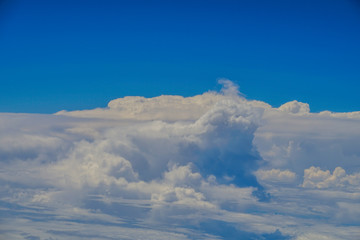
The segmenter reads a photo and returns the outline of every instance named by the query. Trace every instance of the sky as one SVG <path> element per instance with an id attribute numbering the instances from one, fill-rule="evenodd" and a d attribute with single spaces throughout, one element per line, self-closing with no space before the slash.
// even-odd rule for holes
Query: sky
<path id="1" fill-rule="evenodd" d="M 328 110 L 342 112 L 359 110 L 360 49 L 360 3 L 355 0 L 344 0 L 246 1 L 137 1 L 44 1 L 2 0 L 0 4 L 0 112 L 54 113 L 61 110 L 76 110 L 103 107 L 112 99 L 127 96 L 138 96 L 153 97 L 161 95 L 172 95 L 193 96 L 208 90 L 219 90 L 218 79 L 227 78 L 237 83 L 249 99 L 258 99 L 277 107 L 284 103 L 295 99 L 310 104 L 313 112 Z"/>
<path id="2" fill-rule="evenodd" d="M 264 240 L 360 240 L 360 111 L 359 107 L 360 5 L 357 1 L 140 1 L 5 1 L 0 2 L 0 239 L 29 240 L 91 239 L 96 240 L 158 240 L 241 239 Z"/>

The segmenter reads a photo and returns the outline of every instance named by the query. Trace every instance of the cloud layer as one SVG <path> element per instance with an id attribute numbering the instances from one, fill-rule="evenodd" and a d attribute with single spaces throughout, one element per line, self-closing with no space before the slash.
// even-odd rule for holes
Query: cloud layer
<path id="1" fill-rule="evenodd" d="M 162 96 L 153 98 L 125 97 L 110 101 L 107 108 L 69 112 L 61 111 L 53 115 L 19 114 L 0 113 L 0 193 L 1 213 L 0 236 L 11 239 L 285 239 L 354 239 L 359 236 L 360 201 L 360 120 L 355 113 L 310 113 L 308 104 L 292 101 L 276 109 L 263 102 L 245 99 L 240 94 L 236 85 L 227 80 L 222 80 L 223 88 L 220 92 L 208 92 L 194 97 Z"/>

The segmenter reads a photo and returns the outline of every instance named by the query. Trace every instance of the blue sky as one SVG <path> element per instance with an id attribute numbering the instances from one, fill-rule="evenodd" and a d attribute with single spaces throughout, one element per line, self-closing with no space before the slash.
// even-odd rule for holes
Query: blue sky
<path id="1" fill-rule="evenodd" d="M 0 239 L 145 239 L 163 240 L 224 239 L 352 240 L 360 237 L 360 57 L 360 3 L 354 0 L 194 1 L 140 1 L 0 0 Z"/>
<path id="2" fill-rule="evenodd" d="M 228 78 L 240 85 L 240 89 L 248 98 L 265 101 L 276 107 L 290 100 L 296 100 L 309 103 L 312 111 L 330 110 L 335 111 L 359 111 L 360 96 L 358 92 L 360 88 L 360 5 L 356 0 L 233 1 L 41 1 L 5 0 L 0 3 L 0 112 L 21 112 L 52 113 L 63 109 L 70 110 L 103 107 L 112 99 L 130 95 L 151 97 L 163 94 L 190 96 L 209 90 L 218 90 L 217 79 Z"/>

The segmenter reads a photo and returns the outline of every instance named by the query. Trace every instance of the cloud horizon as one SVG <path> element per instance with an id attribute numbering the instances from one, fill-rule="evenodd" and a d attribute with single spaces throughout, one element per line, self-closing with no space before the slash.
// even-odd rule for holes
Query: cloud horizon
<path id="1" fill-rule="evenodd" d="M 264 102 L 246 99 L 239 90 L 238 86 L 229 80 L 223 79 L 218 82 L 224 87 L 219 92 L 211 91 L 191 97 L 166 95 L 150 98 L 135 96 L 115 99 L 109 102 L 107 107 L 88 110 L 68 111 L 63 110 L 53 114 L 0 113 L 0 199 L 2 216 L 0 220 L 0 236 L 10 239 L 228 239 L 354 239 L 360 236 L 360 145 L 360 112 L 350 112 L 338 113 L 327 111 L 312 113 L 309 104 L 294 100 L 275 108 Z"/>

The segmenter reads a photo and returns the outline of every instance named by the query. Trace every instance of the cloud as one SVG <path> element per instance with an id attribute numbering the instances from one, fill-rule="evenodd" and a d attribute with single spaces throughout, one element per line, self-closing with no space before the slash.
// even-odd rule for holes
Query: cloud
<path id="1" fill-rule="evenodd" d="M 271 109 L 266 109 L 263 115 L 263 124 L 259 127 L 255 133 L 254 143 L 264 161 L 268 164 L 267 168 L 288 169 L 294 172 L 299 176 L 303 174 L 304 169 L 310 168 L 312 166 L 317 166 L 321 168 L 334 169 L 339 166 L 345 169 L 345 171 L 360 172 L 360 166 L 357 164 L 360 160 L 360 151 L 356 143 L 360 141 L 360 137 L 359 120 L 353 119 L 323 116 L 317 113 L 311 113 L 304 115 L 289 114 Z"/>
<path id="2" fill-rule="evenodd" d="M 360 190 L 360 173 L 356 173 L 351 175 L 347 175 L 345 170 L 339 166 L 335 168 L 332 175 L 329 170 L 324 171 L 317 167 L 313 166 L 309 168 L 304 170 L 304 180 L 302 186 L 306 188 L 330 188 L 339 187 L 352 186 L 356 187 Z"/>
<path id="3" fill-rule="evenodd" d="M 241 94 L 239 90 L 239 86 L 234 83 L 231 81 L 227 79 L 220 79 L 218 82 L 223 85 L 223 88 L 221 90 L 222 93 L 227 96 L 239 97 L 240 93 Z"/>
<path id="4" fill-rule="evenodd" d="M 352 112 L 335 112 L 327 111 L 323 111 L 319 113 L 319 115 L 331 117 L 342 118 L 350 118 L 359 119 L 360 117 L 360 111 Z"/>
<path id="5" fill-rule="evenodd" d="M 259 170 L 256 173 L 257 178 L 263 181 L 289 183 L 293 182 L 295 179 L 296 175 L 295 173 L 288 170 L 270 169 L 272 170 L 261 170 L 263 169 Z"/>
<path id="6" fill-rule="evenodd" d="M 61 111 L 53 115 L 0 113 L 0 206 L 1 216 L 0 237 L 12 239 L 90 239 L 289 239 L 307 239 L 314 236 L 318 238 L 351 239 L 358 235 L 358 212 L 350 210 L 359 207 L 360 194 L 359 187 L 360 134 L 359 123 L 355 113 L 346 113 L 346 117 L 336 114 L 310 113 L 308 104 L 294 101 L 283 105 L 278 109 L 260 101 L 246 99 L 239 93 L 238 86 L 228 80 L 220 80 L 224 88 L 219 92 L 208 92 L 193 97 L 171 96 L 165 95 L 153 98 L 135 97 L 125 97 L 110 101 L 108 107 L 89 110 Z M 335 169 L 332 173 L 325 169 Z"/>
<path id="7" fill-rule="evenodd" d="M 67 111 L 61 111 L 55 114 L 60 115 L 88 118 L 115 119 L 149 120 L 179 121 L 184 120 L 195 120 L 204 114 L 214 105 L 219 101 L 226 98 L 227 95 L 219 94 L 212 92 L 208 92 L 201 95 L 185 98 L 181 96 L 162 95 L 162 96 L 151 98 L 147 98 L 136 96 L 129 96 L 113 100 L 108 103 L 108 107 L 104 109 L 100 108 L 92 110 L 74 111 L 69 112 Z M 224 94 L 232 94 L 232 90 L 224 90 Z"/>
<path id="8" fill-rule="evenodd" d="M 282 111 L 295 114 L 306 114 L 310 112 L 309 104 L 296 101 L 295 99 L 294 101 L 288 102 L 282 105 L 278 108 L 281 112 Z"/>

